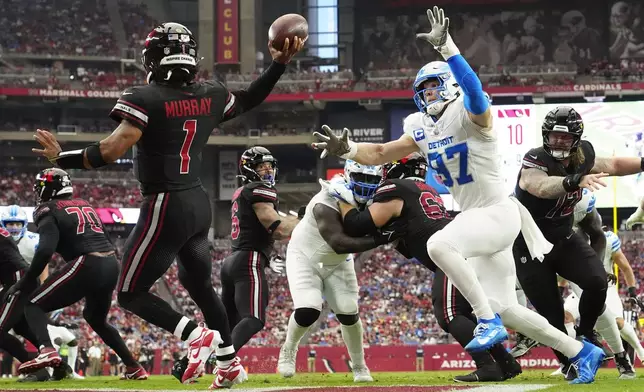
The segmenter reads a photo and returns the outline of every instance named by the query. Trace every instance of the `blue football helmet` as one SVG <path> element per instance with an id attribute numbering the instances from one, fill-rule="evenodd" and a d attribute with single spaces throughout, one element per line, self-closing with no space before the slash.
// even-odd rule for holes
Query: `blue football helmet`
<path id="1" fill-rule="evenodd" d="M 349 183 L 353 193 L 355 201 L 361 204 L 365 204 L 372 199 L 378 186 L 382 179 L 383 173 L 382 166 L 368 165 L 364 165 L 351 160 L 346 160 L 344 171 L 345 177 Z"/>
<path id="2" fill-rule="evenodd" d="M 440 114 L 444 108 L 446 104 L 458 98 L 461 94 L 461 89 L 452 74 L 451 70 L 446 62 L 439 61 L 435 61 L 427 64 L 420 69 L 413 84 L 414 95 L 413 99 L 420 112 L 433 116 Z M 432 90 L 437 92 L 437 98 L 427 102 L 426 92 Z M 424 83 L 430 80 L 437 80 L 438 86 L 431 88 L 425 88 Z"/>
<path id="3" fill-rule="evenodd" d="M 24 235 L 27 229 L 28 221 L 28 217 L 25 211 L 17 205 L 12 205 L 7 207 L 6 207 L 0 216 L 0 225 L 10 233 L 15 241 L 20 240 Z"/>

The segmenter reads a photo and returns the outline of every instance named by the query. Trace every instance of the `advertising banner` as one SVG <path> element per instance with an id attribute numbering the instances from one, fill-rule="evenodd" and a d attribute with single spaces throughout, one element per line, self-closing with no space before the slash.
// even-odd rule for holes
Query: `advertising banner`
<path id="1" fill-rule="evenodd" d="M 239 0 L 218 0 L 216 11 L 217 34 L 216 49 L 216 62 L 220 64 L 234 64 L 239 62 Z"/>

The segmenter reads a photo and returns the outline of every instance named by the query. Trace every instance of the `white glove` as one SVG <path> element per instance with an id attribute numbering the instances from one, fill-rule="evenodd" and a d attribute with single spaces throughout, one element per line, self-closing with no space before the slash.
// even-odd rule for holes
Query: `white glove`
<path id="1" fill-rule="evenodd" d="M 451 57 L 460 53 L 449 34 L 449 18 L 445 17 L 443 9 L 434 5 L 433 12 L 431 8 L 427 10 L 427 16 L 431 26 L 431 31 L 428 33 L 421 33 L 417 34 L 417 38 L 422 39 L 430 43 L 443 57 L 446 60 Z"/>
<path id="2" fill-rule="evenodd" d="M 276 273 L 281 275 L 284 274 L 285 270 L 285 261 L 281 256 L 277 255 L 275 255 L 270 259 L 269 264 L 270 267 L 272 271 Z"/>
<path id="3" fill-rule="evenodd" d="M 327 190 L 328 194 L 338 200 L 351 205 L 357 208 L 357 204 L 354 198 L 353 192 L 351 189 L 349 184 L 343 176 L 336 176 L 329 182 Z"/>

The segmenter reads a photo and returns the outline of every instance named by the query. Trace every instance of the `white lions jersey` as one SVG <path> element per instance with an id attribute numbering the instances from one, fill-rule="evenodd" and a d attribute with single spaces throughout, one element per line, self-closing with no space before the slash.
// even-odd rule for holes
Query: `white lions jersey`
<path id="1" fill-rule="evenodd" d="M 604 232 L 606 239 L 606 248 L 604 256 L 603 261 L 604 266 L 607 273 L 613 273 L 613 263 L 612 258 L 615 253 L 621 250 L 621 242 L 618 236 L 614 232 L 610 231 L 606 231 Z"/>
<path id="2" fill-rule="evenodd" d="M 337 211 L 339 210 L 336 200 L 332 197 L 323 189 L 311 199 L 306 208 L 305 216 L 296 226 L 293 231 L 288 246 L 290 248 L 295 248 L 306 256 L 313 263 L 321 263 L 325 265 L 337 265 L 347 260 L 351 256 L 347 254 L 337 254 L 326 242 L 320 234 L 317 223 L 313 213 L 313 208 L 320 203 L 328 206 Z"/>
<path id="3" fill-rule="evenodd" d="M 426 155 L 429 166 L 435 170 L 462 210 L 493 205 L 507 199 L 506 186 L 503 176 L 502 158 L 498 151 L 497 135 L 494 130 L 482 128 L 471 121 L 465 108 L 463 98 L 460 97 L 448 105 L 444 112 L 435 124 L 421 112 L 414 113 L 405 118 L 403 126 L 404 132 L 414 140 L 422 153 Z"/>
<path id="4" fill-rule="evenodd" d="M 22 237 L 17 244 L 20 253 L 28 264 L 31 264 L 32 261 L 39 242 L 39 233 L 33 233 L 29 231 L 25 231 L 25 233 Z"/>
<path id="5" fill-rule="evenodd" d="M 589 214 L 592 212 L 595 207 L 596 199 L 594 193 L 584 188 L 581 199 L 575 206 L 573 214 L 573 226 L 576 232 L 579 230 L 578 224 Z"/>

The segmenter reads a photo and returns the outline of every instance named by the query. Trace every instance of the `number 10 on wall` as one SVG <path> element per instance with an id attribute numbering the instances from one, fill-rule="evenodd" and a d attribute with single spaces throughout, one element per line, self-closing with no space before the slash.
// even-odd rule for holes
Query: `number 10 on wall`
<path id="1" fill-rule="evenodd" d="M 509 144 L 512 145 L 522 145 L 523 143 L 523 127 L 520 123 L 515 125 L 508 125 L 507 127 L 509 134 Z"/>

